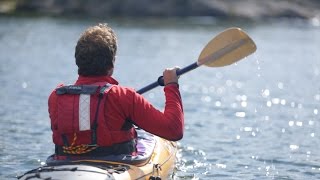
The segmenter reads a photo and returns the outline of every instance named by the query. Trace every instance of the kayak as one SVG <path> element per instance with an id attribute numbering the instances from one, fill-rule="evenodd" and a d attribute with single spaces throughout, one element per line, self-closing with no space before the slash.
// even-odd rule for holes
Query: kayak
<path id="1" fill-rule="evenodd" d="M 168 179 L 174 175 L 177 147 L 176 143 L 150 134 L 141 130 L 138 131 L 137 146 L 137 151 L 136 155 L 120 154 L 122 155 L 112 155 L 100 157 L 86 157 L 68 158 L 64 160 L 57 160 L 54 155 L 49 156 L 45 165 L 29 171 L 16 178 L 23 180 L 38 179 L 62 179 L 83 180 L 87 179 L 100 180 L 114 179 L 116 180 L 147 179 Z"/>

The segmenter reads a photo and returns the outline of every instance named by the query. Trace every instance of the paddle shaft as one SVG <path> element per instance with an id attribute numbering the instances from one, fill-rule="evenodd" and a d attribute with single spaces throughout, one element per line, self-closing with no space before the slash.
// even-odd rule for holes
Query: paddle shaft
<path id="1" fill-rule="evenodd" d="M 160 76 L 157 81 L 156 81 L 137 91 L 137 93 L 142 94 L 160 85 L 164 85 L 163 78 L 163 76 Z M 198 67 L 199 67 L 198 63 L 196 62 L 191 64 L 190 65 L 176 71 L 176 74 L 179 76 L 184 74 L 192 70 L 197 68 Z"/>

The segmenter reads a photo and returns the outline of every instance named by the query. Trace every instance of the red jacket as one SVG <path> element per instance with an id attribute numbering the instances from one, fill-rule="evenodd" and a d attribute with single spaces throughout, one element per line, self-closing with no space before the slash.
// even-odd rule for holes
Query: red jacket
<path id="1" fill-rule="evenodd" d="M 104 113 L 106 121 L 106 126 L 112 131 L 120 131 L 125 122 L 128 118 L 139 127 L 151 133 L 169 140 L 176 141 L 181 139 L 183 135 L 184 122 L 183 113 L 183 108 L 180 93 L 177 85 L 172 84 L 165 87 L 164 90 L 166 98 L 166 102 L 164 112 L 162 112 L 153 107 L 144 97 L 136 93 L 133 89 L 124 87 L 117 85 L 119 83 L 111 77 L 107 76 L 93 77 L 86 77 L 80 76 L 74 85 L 89 85 L 100 82 L 114 84 L 118 86 L 112 87 L 108 93 L 108 97 L 105 101 L 105 111 Z M 51 120 L 57 119 L 57 112 L 56 107 L 57 96 L 54 90 L 49 97 L 49 112 Z M 53 132 L 53 139 L 60 138 L 55 136 Z M 134 133 L 132 133 L 132 139 L 135 139 Z M 96 139 L 104 139 L 103 137 L 99 137 Z M 121 143 L 119 142 L 111 142 L 114 143 Z"/>

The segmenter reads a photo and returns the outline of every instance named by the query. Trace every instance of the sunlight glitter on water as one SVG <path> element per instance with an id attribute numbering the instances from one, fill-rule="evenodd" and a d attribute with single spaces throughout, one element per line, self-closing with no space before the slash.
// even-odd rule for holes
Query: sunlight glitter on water
<path id="1" fill-rule="evenodd" d="M 272 102 L 271 101 L 267 101 L 266 104 L 267 107 L 271 107 L 272 106 Z"/>
<path id="2" fill-rule="evenodd" d="M 233 81 L 231 80 L 227 80 L 226 83 L 227 86 L 231 87 L 233 85 Z"/>
<path id="3" fill-rule="evenodd" d="M 216 167 L 219 168 L 225 169 L 227 166 L 228 165 L 222 164 L 216 164 Z"/>
<path id="4" fill-rule="evenodd" d="M 313 126 L 314 125 L 314 121 L 310 121 L 308 122 L 310 126 Z"/>
<path id="5" fill-rule="evenodd" d="M 285 88 L 284 87 L 284 84 L 281 82 L 278 83 L 278 88 L 281 89 Z"/>
<path id="6" fill-rule="evenodd" d="M 247 96 L 245 95 L 237 95 L 236 98 L 237 101 L 247 101 Z"/>
<path id="7" fill-rule="evenodd" d="M 290 121 L 288 122 L 289 126 L 294 126 L 294 121 Z"/>
<path id="8" fill-rule="evenodd" d="M 27 82 L 23 82 L 22 85 L 23 90 L 24 89 L 28 87 L 28 86 Z"/>
<path id="9" fill-rule="evenodd" d="M 270 94 L 270 90 L 266 89 L 264 90 L 262 90 L 262 95 L 261 93 L 262 97 L 264 97 L 265 98 L 269 96 Z"/>
<path id="10" fill-rule="evenodd" d="M 245 127 L 243 128 L 245 132 L 251 132 L 252 131 L 252 127 Z"/>
<path id="11" fill-rule="evenodd" d="M 238 140 L 242 137 L 239 135 L 237 135 L 236 138 Z"/>
<path id="12" fill-rule="evenodd" d="M 296 126 L 300 126 L 299 127 L 303 126 L 303 122 L 299 121 L 296 121 Z"/>
<path id="13" fill-rule="evenodd" d="M 290 150 L 294 151 L 299 149 L 299 146 L 297 145 L 293 145 L 293 144 L 289 146 L 290 148 Z"/>
<path id="14" fill-rule="evenodd" d="M 235 115 L 237 117 L 244 118 L 246 115 L 246 113 L 244 112 L 236 112 Z"/>
<path id="15" fill-rule="evenodd" d="M 209 96 L 203 96 L 201 99 L 202 102 L 207 102 L 207 103 L 211 102 L 211 97 Z"/>
<path id="16" fill-rule="evenodd" d="M 178 153 L 176 155 L 178 162 L 177 167 L 180 172 L 182 172 L 186 173 L 180 178 L 185 179 L 185 178 L 192 179 L 199 179 L 199 178 L 196 172 L 200 170 L 203 171 L 202 174 L 207 174 L 211 171 L 212 167 L 212 163 L 207 163 L 204 161 L 202 161 L 206 159 L 206 154 L 204 151 L 200 150 L 196 150 L 194 147 L 190 146 L 184 147 L 182 145 L 182 149 L 179 149 Z M 199 157 L 195 159 L 194 157 Z M 179 178 L 179 173 L 178 175 L 178 180 Z M 181 145 L 177 145 L 180 146 L 181 148 Z"/>
<path id="17" fill-rule="evenodd" d="M 44 165 L 47 164 L 39 159 L 36 161 L 39 162 L 40 165 Z"/>
<path id="18" fill-rule="evenodd" d="M 242 103 L 241 101 L 241 106 L 243 107 L 247 107 L 247 102 L 243 101 Z"/>
<path id="19" fill-rule="evenodd" d="M 289 120 L 288 125 L 292 127 L 292 126 L 296 125 L 298 127 L 302 127 L 303 126 L 303 122 L 301 121 L 290 121 Z"/>
<path id="20" fill-rule="evenodd" d="M 239 82 L 236 82 L 236 88 L 240 89 L 241 88 L 243 87 L 243 83 Z"/>
<path id="21" fill-rule="evenodd" d="M 280 103 L 280 99 L 278 98 L 272 98 L 271 102 L 276 105 Z"/>

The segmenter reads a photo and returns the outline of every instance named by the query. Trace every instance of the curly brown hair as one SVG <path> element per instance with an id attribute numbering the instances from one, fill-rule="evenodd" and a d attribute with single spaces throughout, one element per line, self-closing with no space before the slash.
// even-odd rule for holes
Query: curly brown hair
<path id="1" fill-rule="evenodd" d="M 115 34 L 113 30 L 106 24 L 99 24 L 95 26 L 90 27 L 82 34 L 77 43 L 75 50 L 76 65 L 78 66 L 78 74 L 84 76 L 96 76 L 107 75 L 109 70 L 114 67 L 115 56 L 117 49 L 117 39 Z"/>

